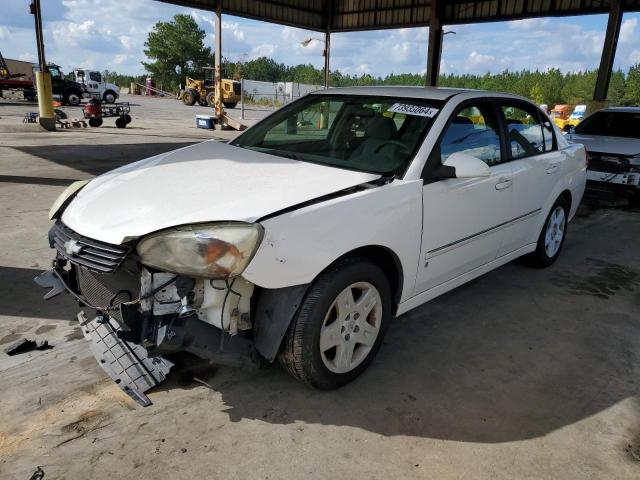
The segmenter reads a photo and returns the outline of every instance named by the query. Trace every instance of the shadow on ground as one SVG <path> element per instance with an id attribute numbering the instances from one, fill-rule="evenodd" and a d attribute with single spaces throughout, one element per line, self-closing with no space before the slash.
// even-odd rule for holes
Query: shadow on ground
<path id="1" fill-rule="evenodd" d="M 637 271 L 601 260 L 568 261 L 566 256 L 552 268 L 542 271 L 529 269 L 517 263 L 510 264 L 427 304 L 394 321 L 378 357 L 366 372 L 352 384 L 334 392 L 321 392 L 297 383 L 273 365 L 255 375 L 222 369 L 199 376 L 221 395 L 230 419 L 236 422 L 249 418 L 275 424 L 304 423 L 355 427 L 389 436 L 402 435 L 468 442 L 495 443 L 536 438 L 584 419 L 639 393 L 640 323 L 637 316 L 639 301 Z M 186 393 L 195 402 L 206 401 L 206 394 L 194 395 L 193 390 Z M 623 271 L 625 280 L 620 288 L 609 288 Z M 580 279 L 563 285 L 570 267 L 570 274 Z M 166 388 L 182 388 L 177 380 L 173 380 Z M 607 290 L 606 298 L 598 294 L 603 288 Z"/>
<path id="2" fill-rule="evenodd" d="M 33 279 L 43 271 L 43 269 L 20 268 L 0 266 L 0 304 L 0 315 L 19 317 L 49 318 L 59 320 L 73 320 L 78 310 L 77 304 L 70 295 L 62 294 L 46 302 L 42 296 L 48 291 L 36 285 Z M 44 237 L 42 243 L 48 242 Z"/>
<path id="3" fill-rule="evenodd" d="M 54 163 L 79 170 L 93 175 L 97 175 L 127 164 L 156 155 L 190 145 L 197 142 L 180 142 L 176 143 L 164 142 L 162 143 L 103 144 L 98 145 L 76 144 L 62 145 L 20 146 L 10 147 L 26 154 L 35 156 Z"/>

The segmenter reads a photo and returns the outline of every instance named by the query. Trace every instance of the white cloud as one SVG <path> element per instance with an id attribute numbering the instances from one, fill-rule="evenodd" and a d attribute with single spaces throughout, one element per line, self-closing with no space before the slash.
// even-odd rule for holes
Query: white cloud
<path id="1" fill-rule="evenodd" d="M 277 50 L 277 46 L 273 44 L 264 43 L 256 46 L 251 50 L 250 58 L 256 58 L 264 56 L 269 57 L 273 56 Z"/>
<path id="2" fill-rule="evenodd" d="M 124 63 L 127 59 L 127 55 L 121 54 L 119 54 L 114 57 L 112 61 L 114 65 L 120 65 Z"/>
<path id="3" fill-rule="evenodd" d="M 0 39 L 6 39 L 10 38 L 10 32 L 8 28 L 4 26 L 0 26 Z"/>
<path id="4" fill-rule="evenodd" d="M 640 34 L 636 33 L 635 30 L 638 23 L 638 17 L 633 17 L 623 21 L 620 32 L 619 38 L 619 42 L 624 44 L 629 43 L 637 42 Z"/>
<path id="5" fill-rule="evenodd" d="M 549 19 L 545 18 L 532 18 L 530 19 L 518 20 L 507 22 L 508 28 L 513 30 L 530 31 L 535 31 L 543 29 L 547 27 L 549 23 Z"/>
<path id="6" fill-rule="evenodd" d="M 17 58 L 22 61 L 32 62 L 36 62 L 37 61 L 37 57 L 34 53 L 27 52 L 20 54 Z"/>
<path id="7" fill-rule="evenodd" d="M 479 73 L 483 73 L 489 71 L 491 71 L 496 59 L 493 55 L 482 54 L 476 51 L 472 51 L 469 55 L 466 61 L 466 65 L 468 70 L 475 71 Z"/>
<path id="8" fill-rule="evenodd" d="M 409 59 L 412 49 L 412 45 L 408 42 L 403 42 L 395 45 L 391 49 L 391 61 L 397 64 L 406 64 Z"/>
<path id="9" fill-rule="evenodd" d="M 131 50 L 136 47 L 136 43 L 131 36 L 127 35 L 122 35 L 118 37 L 120 42 L 125 49 L 127 50 Z"/>

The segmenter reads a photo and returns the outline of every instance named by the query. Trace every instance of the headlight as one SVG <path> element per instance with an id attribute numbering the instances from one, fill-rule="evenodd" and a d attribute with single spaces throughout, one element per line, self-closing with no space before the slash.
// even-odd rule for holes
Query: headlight
<path id="1" fill-rule="evenodd" d="M 77 181 L 68 186 L 58 197 L 54 202 L 51 207 L 49 213 L 49 220 L 53 219 L 66 205 L 71 198 L 82 188 L 91 180 L 80 180 L 82 181 Z"/>
<path id="2" fill-rule="evenodd" d="M 258 224 L 234 223 L 230 222 L 194 225 L 178 227 L 147 236 L 138 244 L 137 251 L 143 264 L 165 271 L 202 278 L 221 279 L 240 275 L 244 270 L 255 253 L 262 237 L 263 228 Z"/>

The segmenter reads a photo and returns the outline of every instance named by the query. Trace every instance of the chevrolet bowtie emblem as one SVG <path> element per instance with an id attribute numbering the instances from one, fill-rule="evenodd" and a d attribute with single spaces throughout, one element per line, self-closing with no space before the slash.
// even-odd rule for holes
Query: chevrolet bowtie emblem
<path id="1" fill-rule="evenodd" d="M 78 254 L 82 251 L 83 247 L 78 241 L 71 239 L 64 243 L 64 247 L 67 254 L 72 255 L 76 255 Z"/>

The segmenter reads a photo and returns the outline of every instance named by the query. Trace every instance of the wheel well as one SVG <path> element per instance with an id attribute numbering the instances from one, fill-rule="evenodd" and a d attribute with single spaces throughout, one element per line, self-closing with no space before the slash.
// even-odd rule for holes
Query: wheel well
<path id="1" fill-rule="evenodd" d="M 111 93 L 115 96 L 116 94 L 114 90 L 110 89 L 109 89 L 104 92 L 103 96 L 105 96 L 110 93 Z"/>
<path id="2" fill-rule="evenodd" d="M 564 190 L 560 195 L 559 197 L 561 197 L 565 199 L 568 202 L 569 206 L 569 211 L 571 211 L 572 201 L 572 196 L 570 191 L 568 190 Z"/>
<path id="3" fill-rule="evenodd" d="M 389 282 L 394 303 L 393 307 L 394 313 L 396 308 L 399 303 L 402 292 L 403 280 L 403 273 L 402 266 L 399 259 L 395 253 L 389 249 L 385 247 L 377 245 L 361 247 L 344 254 L 335 263 L 346 258 L 366 258 L 381 268 L 385 274 Z"/>

